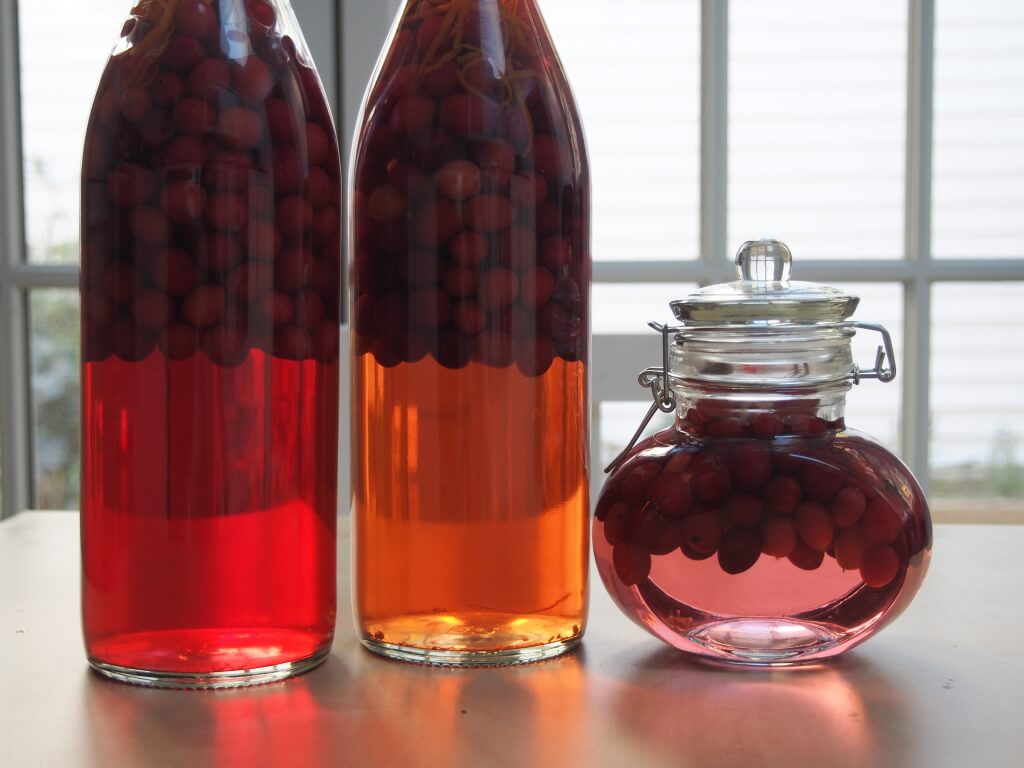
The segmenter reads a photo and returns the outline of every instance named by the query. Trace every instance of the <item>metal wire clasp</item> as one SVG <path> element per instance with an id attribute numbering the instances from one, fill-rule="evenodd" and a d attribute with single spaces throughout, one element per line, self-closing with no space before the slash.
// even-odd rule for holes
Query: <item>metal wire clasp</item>
<path id="1" fill-rule="evenodd" d="M 896 376 L 896 362 L 891 335 L 885 327 L 879 324 L 868 323 L 853 321 L 852 325 L 856 328 L 878 332 L 882 335 L 883 345 L 878 347 L 873 368 L 866 370 L 856 365 L 850 377 L 854 384 L 859 384 L 862 379 L 876 379 L 884 383 L 888 383 L 894 380 Z"/>
<path id="2" fill-rule="evenodd" d="M 639 384 L 651 391 L 653 401 L 640 425 L 626 446 L 604 470 L 605 474 L 613 471 L 633 448 L 654 416 L 657 412 L 670 413 L 676 409 L 676 403 L 669 385 L 669 335 L 676 329 L 652 321 L 648 326 L 662 335 L 662 353 L 663 359 L 661 367 L 650 367 L 641 372 L 638 377 Z"/>

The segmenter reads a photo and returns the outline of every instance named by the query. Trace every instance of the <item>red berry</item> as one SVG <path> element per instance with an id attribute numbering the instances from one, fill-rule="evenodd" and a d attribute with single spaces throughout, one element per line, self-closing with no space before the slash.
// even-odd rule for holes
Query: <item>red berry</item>
<path id="1" fill-rule="evenodd" d="M 217 24 L 216 7 L 205 0 L 182 0 L 177 5 L 175 13 L 174 29 L 181 35 L 187 35 L 202 41 L 213 37 L 217 30 Z"/>
<path id="2" fill-rule="evenodd" d="M 520 345 L 517 366 L 523 375 L 533 378 L 539 377 L 547 372 L 553 364 L 556 353 L 554 346 L 550 340 L 543 338 L 533 337 L 524 341 Z"/>
<path id="3" fill-rule="evenodd" d="M 161 197 L 161 204 L 168 219 L 177 224 L 186 224 L 194 222 L 202 218 L 205 198 L 205 193 L 198 183 L 191 181 L 170 181 L 164 188 Z"/>
<path id="4" fill-rule="evenodd" d="M 308 202 L 300 196 L 290 196 L 278 200 L 275 211 L 277 226 L 284 236 L 299 236 L 309 229 L 312 223 L 313 215 L 312 209 Z"/>
<path id="5" fill-rule="evenodd" d="M 234 69 L 233 80 L 236 92 L 245 100 L 254 104 L 259 104 L 265 101 L 274 87 L 273 77 L 267 64 L 255 56 L 249 56 L 245 61 Z"/>
<path id="6" fill-rule="evenodd" d="M 668 459 L 664 465 L 663 472 L 668 473 L 682 473 L 688 468 L 693 458 L 693 454 L 684 450 L 676 450 L 669 454 Z"/>
<path id="7" fill-rule="evenodd" d="M 828 467 L 818 464 L 808 464 L 804 469 L 801 476 L 801 483 L 804 497 L 824 503 L 830 502 L 844 485 L 844 478 L 840 473 Z"/>
<path id="8" fill-rule="evenodd" d="M 845 528 L 856 524 L 862 518 L 867 506 L 867 501 L 863 492 L 859 488 L 848 486 L 839 491 L 832 503 L 831 509 L 833 521 L 838 527 Z"/>
<path id="9" fill-rule="evenodd" d="M 189 322 L 198 327 L 205 327 L 217 324 L 223 316 L 225 309 L 226 303 L 224 290 L 217 285 L 201 285 L 187 296 L 182 306 L 182 313 Z"/>
<path id="10" fill-rule="evenodd" d="M 519 288 L 519 280 L 515 273 L 504 267 L 495 267 L 485 272 L 481 275 L 477 291 L 479 303 L 485 311 L 494 312 L 503 309 L 512 303 L 518 294 Z"/>
<path id="11" fill-rule="evenodd" d="M 760 498 L 749 494 L 732 494 L 725 500 L 722 510 L 725 516 L 733 523 L 743 526 L 753 526 L 760 522 L 764 513 L 764 505 Z"/>
<path id="12" fill-rule="evenodd" d="M 662 470 L 646 490 L 646 496 L 666 517 L 679 518 L 685 515 L 691 506 L 691 495 L 689 483 L 679 473 Z"/>
<path id="13" fill-rule="evenodd" d="M 508 199 L 500 195 L 488 194 L 483 194 L 472 198 L 465 205 L 465 216 L 467 224 L 474 230 L 488 233 L 497 232 L 507 228 L 512 222 L 512 209 Z"/>
<path id="14" fill-rule="evenodd" d="M 634 586 L 645 580 L 649 576 L 651 567 L 651 558 L 650 554 L 638 548 L 628 544 L 620 544 L 613 549 L 613 566 L 620 581 L 626 586 Z"/>
<path id="15" fill-rule="evenodd" d="M 724 417 L 711 420 L 707 426 L 707 434 L 712 437 L 725 439 L 730 438 L 738 438 L 746 436 L 747 430 L 747 426 L 744 421 L 736 417 Z"/>
<path id="16" fill-rule="evenodd" d="M 159 251 L 150 261 L 149 269 L 154 283 L 163 290 L 179 297 L 188 294 L 195 288 L 199 274 L 194 261 L 186 252 L 173 248 Z"/>
<path id="17" fill-rule="evenodd" d="M 572 160 L 568 147 L 549 135 L 537 135 L 534 139 L 533 150 L 536 170 L 541 173 L 551 182 L 556 184 L 571 172 Z"/>
<path id="18" fill-rule="evenodd" d="M 390 123 L 390 129 L 393 134 L 404 137 L 414 136 L 425 132 L 431 128 L 436 111 L 436 106 L 433 100 L 422 96 L 408 96 L 397 102 L 391 114 Z"/>
<path id="19" fill-rule="evenodd" d="M 475 269 L 454 267 L 447 269 L 443 277 L 442 284 L 447 293 L 454 298 L 464 298 L 473 295 L 476 291 L 479 275 Z"/>
<path id="20" fill-rule="evenodd" d="M 228 62 L 223 59 L 210 57 L 205 59 L 193 68 L 187 79 L 187 85 L 189 93 L 196 98 L 206 101 L 216 100 L 222 94 L 230 90 L 231 74 Z"/>
<path id="21" fill-rule="evenodd" d="M 321 167 L 315 167 L 310 169 L 307 180 L 307 193 L 309 201 L 314 209 L 319 210 L 332 201 L 332 195 L 333 183 L 327 173 Z"/>
<path id="22" fill-rule="evenodd" d="M 311 250 L 298 245 L 286 248 L 275 262 L 275 275 L 279 288 L 288 291 L 294 291 L 307 286 L 313 265 L 313 256 Z"/>
<path id="23" fill-rule="evenodd" d="M 130 87 L 125 90 L 122 101 L 121 112 L 128 121 L 137 123 L 145 117 L 151 108 L 153 100 L 148 90 L 137 87 Z"/>
<path id="24" fill-rule="evenodd" d="M 550 237 L 541 242 L 540 253 L 540 261 L 549 269 L 557 273 L 570 264 L 572 259 L 572 248 L 568 241 L 561 237 Z"/>
<path id="25" fill-rule="evenodd" d="M 762 490 L 762 494 L 768 513 L 776 515 L 794 515 L 801 501 L 801 494 L 800 487 L 794 479 L 784 476 L 776 476 L 767 483 Z"/>
<path id="26" fill-rule="evenodd" d="M 881 497 L 876 497 L 868 503 L 861 522 L 867 541 L 871 545 L 891 544 L 899 537 L 902 531 L 902 523 L 895 509 Z"/>
<path id="27" fill-rule="evenodd" d="M 603 531 L 606 541 L 613 546 L 618 544 L 626 539 L 626 529 L 631 513 L 629 506 L 621 502 L 616 502 L 609 508 L 604 522 Z"/>
<path id="28" fill-rule="evenodd" d="M 516 162 L 516 155 L 515 150 L 510 144 L 503 142 L 489 142 L 482 145 L 478 150 L 477 154 L 482 174 L 500 184 L 507 183 L 515 170 Z"/>
<path id="29" fill-rule="evenodd" d="M 217 118 L 216 111 L 202 98 L 185 98 L 177 104 L 174 110 L 175 125 L 183 134 L 197 136 L 207 133 L 213 126 Z"/>
<path id="30" fill-rule="evenodd" d="M 427 71 L 422 76 L 421 82 L 426 91 L 434 98 L 442 99 L 455 91 L 459 84 L 459 70 L 454 61 L 448 61 Z"/>
<path id="31" fill-rule="evenodd" d="M 654 555 L 665 555 L 680 546 L 682 533 L 680 524 L 664 516 L 654 506 L 649 506 L 640 513 L 635 532 L 631 539 L 633 543 Z"/>
<path id="32" fill-rule="evenodd" d="M 461 160 L 453 160 L 443 165 L 435 174 L 435 183 L 438 193 L 453 200 L 464 200 L 479 194 L 481 187 L 481 175 L 479 167 L 473 163 Z"/>
<path id="33" fill-rule="evenodd" d="M 546 181 L 542 175 L 531 172 L 513 176 L 509 181 L 509 195 L 514 207 L 526 209 L 533 208 L 545 201 L 548 191 Z"/>
<path id="34" fill-rule="evenodd" d="M 555 280 L 552 274 L 543 267 L 527 268 L 523 275 L 521 293 L 521 303 L 528 308 L 537 308 L 542 306 L 550 300 L 554 291 Z"/>
<path id="35" fill-rule="evenodd" d="M 211 156 L 204 168 L 204 176 L 207 183 L 215 190 L 226 192 L 241 192 L 250 187 L 250 180 L 254 175 L 253 164 L 247 154 L 239 152 L 223 151 Z"/>
<path id="36" fill-rule="evenodd" d="M 765 521 L 762 527 L 762 553 L 778 558 L 789 557 L 797 545 L 797 530 L 791 519 L 783 517 L 773 517 Z"/>
<path id="37" fill-rule="evenodd" d="M 784 432 L 785 426 L 782 420 L 774 414 L 770 413 L 759 413 L 752 418 L 751 423 L 751 431 L 754 436 L 760 439 L 769 440 L 774 438 Z"/>
<path id="38" fill-rule="evenodd" d="M 868 547 L 868 542 L 862 530 L 857 526 L 840 531 L 837 535 L 834 548 L 835 556 L 838 563 L 844 570 L 859 570 L 864 553 Z"/>
<path id="39" fill-rule="evenodd" d="M 769 448 L 763 444 L 755 443 L 745 443 L 734 446 L 729 455 L 729 463 L 730 473 L 734 483 L 739 488 L 752 491 L 758 490 L 766 484 L 772 475 L 772 456 Z M 709 434 L 713 434 L 712 429 L 716 423 L 720 423 L 726 420 L 718 419 L 709 426 Z"/>
<path id="40" fill-rule="evenodd" d="M 899 572 L 900 564 L 899 557 L 891 546 L 873 546 L 864 552 L 860 568 L 861 578 L 868 587 L 879 588 L 886 586 L 894 580 Z"/>
<path id="41" fill-rule="evenodd" d="M 760 534 L 756 529 L 750 528 L 737 527 L 729 530 L 722 538 L 718 551 L 718 561 L 722 570 L 729 574 L 735 575 L 745 572 L 754 566 L 761 555 L 762 543 Z"/>
<path id="42" fill-rule="evenodd" d="M 639 503 L 645 496 L 647 489 L 661 471 L 660 465 L 654 461 L 641 459 L 624 470 L 621 476 L 617 478 L 619 485 L 619 497 L 630 503 Z"/>
<path id="43" fill-rule="evenodd" d="M 831 547 L 834 532 L 832 522 L 827 509 L 821 504 L 814 502 L 805 502 L 797 509 L 795 520 L 796 527 L 802 541 L 816 551 L 823 552 Z"/>
<path id="44" fill-rule="evenodd" d="M 158 209 L 150 207 L 140 207 L 133 210 L 130 221 L 132 233 L 136 238 L 144 243 L 156 245 L 166 243 L 170 236 L 170 226 L 166 217 Z"/>
<path id="45" fill-rule="evenodd" d="M 262 140 L 264 128 L 262 119 L 255 111 L 247 107 L 235 107 L 226 110 L 220 114 L 217 124 L 217 130 L 221 138 L 229 145 L 242 150 L 249 150 L 258 146 Z"/>
<path id="46" fill-rule="evenodd" d="M 482 332 L 475 338 L 475 357 L 486 365 L 493 367 L 506 367 L 511 365 L 515 360 L 516 347 L 514 341 L 509 334 L 499 330 L 490 329 Z"/>
<path id="47" fill-rule="evenodd" d="M 441 121 L 443 126 L 457 137 L 475 139 L 486 138 L 496 130 L 499 118 L 498 110 L 491 102 L 484 98 L 471 93 L 454 93 L 443 100 L 441 107 Z"/>
<path id="48" fill-rule="evenodd" d="M 815 570 L 820 567 L 824 559 L 824 552 L 813 549 L 802 542 L 798 542 L 788 558 L 791 563 L 802 570 L 811 571 Z"/>
<path id="49" fill-rule="evenodd" d="M 435 329 L 446 324 L 451 316 L 451 302 L 445 293 L 436 288 L 428 287 L 417 291 L 410 296 L 410 314 L 413 321 L 419 323 L 423 328 Z"/>
<path id="50" fill-rule="evenodd" d="M 414 226 L 414 232 L 417 242 L 424 246 L 435 248 L 445 244 L 455 236 L 462 228 L 459 211 L 451 201 L 442 199 L 423 205 L 416 218 Z"/>
<path id="51" fill-rule="evenodd" d="M 226 281 L 227 291 L 241 302 L 248 302 L 267 294 L 273 289 L 274 273 L 272 268 L 268 263 L 254 262 L 247 262 L 242 264 L 230 272 Z"/>
<path id="52" fill-rule="evenodd" d="M 296 125 L 298 118 L 295 111 L 284 100 L 277 98 L 272 98 L 265 101 L 264 108 L 266 112 L 269 129 L 273 140 L 281 143 L 294 141 L 296 134 Z"/>
<path id="53" fill-rule="evenodd" d="M 137 294 L 133 302 L 133 315 L 138 326 L 150 330 L 159 330 L 168 322 L 173 313 L 174 307 L 172 303 L 162 291 L 148 290 Z"/>
<path id="54" fill-rule="evenodd" d="M 226 326 L 217 326 L 208 329 L 203 333 L 201 342 L 204 351 L 212 363 L 226 367 L 234 367 L 241 364 L 248 355 L 248 344 L 245 334 L 239 329 Z"/>
<path id="55" fill-rule="evenodd" d="M 476 232 L 464 231 L 455 236 L 448 244 L 449 251 L 454 262 L 459 265 L 471 267 L 479 264 L 483 261 L 486 254 L 487 242 L 484 236 Z"/>
<path id="56" fill-rule="evenodd" d="M 709 463 L 697 470 L 692 480 L 693 493 L 698 500 L 710 504 L 716 504 L 724 500 L 729 494 L 731 487 L 729 473 L 725 468 Z"/>
<path id="57" fill-rule="evenodd" d="M 135 164 L 125 164 L 115 169 L 109 178 L 108 185 L 109 194 L 113 203 L 119 207 L 130 207 L 144 203 L 151 197 L 154 185 L 153 176 L 147 169 Z"/>
<path id="58" fill-rule="evenodd" d="M 383 185 L 374 189 L 367 201 L 367 209 L 370 217 L 375 221 L 381 223 L 388 223 L 403 217 L 406 211 L 406 200 L 400 192 L 390 185 Z"/>
<path id="59" fill-rule="evenodd" d="M 241 195 L 233 193 L 216 193 L 209 198 L 206 208 L 206 217 L 208 222 L 217 229 L 227 232 L 236 233 L 245 229 L 248 222 L 248 208 L 245 200 Z"/>
<path id="60" fill-rule="evenodd" d="M 719 548 L 723 535 L 722 524 L 717 514 L 710 512 L 699 512 L 684 519 L 682 525 L 682 543 L 690 550 L 703 555 L 709 555 L 715 553 Z"/>
<path id="61" fill-rule="evenodd" d="M 293 324 L 276 329 L 274 339 L 274 354 L 290 360 L 302 360 L 311 356 L 313 349 L 313 339 L 306 329 Z"/>
<path id="62" fill-rule="evenodd" d="M 487 320 L 486 315 L 476 302 L 472 301 L 461 301 L 456 304 L 452 314 L 454 325 L 466 334 L 474 335 L 483 330 L 486 326 Z"/>
<path id="63" fill-rule="evenodd" d="M 331 147 L 330 139 L 326 131 L 316 123 L 310 122 L 306 124 L 306 133 L 308 162 L 310 166 L 322 166 L 328 161 Z"/>
<path id="64" fill-rule="evenodd" d="M 199 41 L 192 37 L 178 35 L 170 39 L 161 57 L 163 68 L 169 71 L 180 74 L 184 74 L 192 70 L 205 55 L 205 49 Z"/>
<path id="65" fill-rule="evenodd" d="M 791 434 L 812 437 L 821 435 L 827 430 L 827 426 L 825 422 L 819 418 L 803 414 L 797 414 L 789 417 L 788 422 L 789 431 Z"/>
<path id="66" fill-rule="evenodd" d="M 189 325 L 181 323 L 171 323 L 160 333 L 158 341 L 160 348 L 169 360 L 183 360 L 195 354 L 199 343 L 199 337 L 195 328 Z"/>

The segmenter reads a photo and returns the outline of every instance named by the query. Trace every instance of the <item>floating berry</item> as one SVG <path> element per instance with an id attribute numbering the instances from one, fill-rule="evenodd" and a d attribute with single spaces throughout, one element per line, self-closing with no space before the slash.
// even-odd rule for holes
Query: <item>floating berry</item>
<path id="1" fill-rule="evenodd" d="M 645 580 L 649 576 L 651 568 L 651 557 L 649 553 L 629 544 L 623 543 L 616 546 L 613 550 L 613 566 L 620 581 L 626 586 L 634 586 Z"/>
<path id="2" fill-rule="evenodd" d="M 631 513 L 630 507 L 624 503 L 620 502 L 616 502 L 608 509 L 607 516 L 604 522 L 603 530 L 605 538 L 610 545 L 616 545 L 626 540 L 626 529 Z"/>
<path id="3" fill-rule="evenodd" d="M 716 504 L 724 500 L 729 494 L 731 487 L 729 472 L 723 467 L 709 462 L 696 470 L 691 482 L 695 498 L 702 502 L 710 504 Z"/>
<path id="4" fill-rule="evenodd" d="M 198 287 L 186 297 L 182 306 L 182 313 L 186 320 L 198 327 L 212 326 L 218 323 L 224 315 L 226 300 L 224 290 L 217 285 L 203 285 Z"/>
<path id="5" fill-rule="evenodd" d="M 810 548 L 819 552 L 829 549 L 832 544 L 834 532 L 832 522 L 826 507 L 816 502 L 803 502 L 797 510 L 795 517 L 795 524 L 801 540 Z"/>
<path id="6" fill-rule="evenodd" d="M 868 502 L 861 523 L 867 540 L 870 545 L 890 544 L 896 540 L 902 531 L 902 525 L 896 510 L 886 501 L 881 497 L 876 497 Z"/>
<path id="7" fill-rule="evenodd" d="M 821 565 L 824 559 L 824 552 L 813 549 L 803 542 L 799 540 L 788 558 L 791 563 L 802 570 L 811 571 L 818 569 Z"/>
<path id="8" fill-rule="evenodd" d="M 449 251 L 454 262 L 461 266 L 472 267 L 481 263 L 486 256 L 487 246 L 486 238 L 480 233 L 469 231 L 463 231 L 454 237 L 448 244 Z"/>
<path id="9" fill-rule="evenodd" d="M 619 494 L 622 499 L 631 504 L 639 502 L 644 498 L 648 488 L 661 471 L 661 467 L 656 461 L 642 460 L 637 462 L 625 472 L 620 481 Z"/>
<path id="10" fill-rule="evenodd" d="M 763 445 L 755 443 L 745 443 L 734 447 L 729 456 L 729 464 L 730 474 L 735 485 L 743 490 L 754 491 L 761 489 L 770 479 L 772 472 L 772 455 L 770 449 Z M 726 420 L 718 419 L 709 426 L 709 434 L 716 423 L 720 424 Z"/>
<path id="11" fill-rule="evenodd" d="M 682 525 L 682 542 L 686 548 L 702 555 L 710 555 L 718 551 L 723 535 L 722 525 L 718 516 L 711 512 L 699 512 L 684 519 Z"/>
<path id="12" fill-rule="evenodd" d="M 850 527 L 860 521 L 867 507 L 867 501 L 863 492 L 859 488 L 848 486 L 839 491 L 831 506 L 832 519 L 836 526 L 843 528 Z"/>
<path id="13" fill-rule="evenodd" d="M 784 517 L 773 517 L 765 521 L 762 527 L 762 552 L 767 555 L 778 558 L 785 558 L 790 556 L 796 547 L 798 542 L 796 527 L 791 519 Z"/>
<path id="14" fill-rule="evenodd" d="M 762 548 L 761 534 L 754 528 L 735 527 L 726 532 L 722 538 L 718 551 L 718 562 L 723 571 L 732 575 L 740 574 L 752 568 L 760 557 Z"/>
<path id="15" fill-rule="evenodd" d="M 868 587 L 879 588 L 886 586 L 896 578 L 900 568 L 900 560 L 892 547 L 883 545 L 869 548 L 864 552 L 860 568 L 861 578 Z"/>
<path id="16" fill-rule="evenodd" d="M 443 165 L 435 174 L 435 183 L 438 193 L 448 198 L 458 201 L 473 197 L 479 193 L 481 188 L 481 170 L 476 164 L 461 160 L 453 160 Z"/>
<path id="17" fill-rule="evenodd" d="M 762 494 L 768 513 L 776 515 L 794 515 L 801 501 L 801 492 L 799 484 L 793 478 L 785 476 L 775 476 L 763 487 Z"/>
<path id="18" fill-rule="evenodd" d="M 784 421 L 776 415 L 772 413 L 759 413 L 752 418 L 750 426 L 753 436 L 763 440 L 770 440 L 783 433 L 785 429 Z"/>
<path id="19" fill-rule="evenodd" d="M 753 495 L 740 493 L 730 495 L 725 501 L 722 508 L 725 517 L 734 524 L 744 526 L 753 526 L 760 522 L 764 513 L 764 505 L 761 499 Z"/>
<path id="20" fill-rule="evenodd" d="M 181 323 L 171 323 L 161 331 L 158 340 L 159 349 L 171 360 L 183 360 L 194 355 L 198 348 L 199 342 L 199 335 L 193 326 Z"/>
<path id="21" fill-rule="evenodd" d="M 836 537 L 834 549 L 836 559 L 839 565 L 845 570 L 859 570 L 864 553 L 868 547 L 867 539 L 862 529 L 858 527 L 854 527 L 839 531 Z"/>
<path id="22" fill-rule="evenodd" d="M 802 473 L 800 481 L 804 497 L 813 500 L 829 504 L 844 485 L 844 478 L 841 473 L 818 464 L 807 464 Z"/>
<path id="23" fill-rule="evenodd" d="M 664 470 L 651 482 L 646 491 L 646 496 L 666 517 L 679 518 L 685 515 L 691 506 L 691 495 L 689 483 L 678 473 Z"/>

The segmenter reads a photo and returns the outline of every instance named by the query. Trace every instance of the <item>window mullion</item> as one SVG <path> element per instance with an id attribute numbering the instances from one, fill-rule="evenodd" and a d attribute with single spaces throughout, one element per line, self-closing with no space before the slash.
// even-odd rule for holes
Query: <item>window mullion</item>
<path id="1" fill-rule="evenodd" d="M 0 517 L 14 514 L 30 506 L 32 480 L 30 471 L 31 439 L 29 416 L 28 353 L 25 294 L 14 280 L 14 273 L 24 261 L 25 243 L 24 234 L 18 48 L 17 0 L 0 0 L 0 375 L 0 428 L 2 432 L 2 477 L 3 503 L 0 507 Z"/>
<path id="2" fill-rule="evenodd" d="M 733 278 L 726 259 L 728 251 L 727 233 L 728 131 L 728 0 L 702 0 L 701 17 L 701 117 L 700 265 L 703 269 L 700 282 L 709 283 Z"/>
<path id="3" fill-rule="evenodd" d="M 934 0 L 909 0 L 907 144 L 905 218 L 905 257 L 912 266 L 913 278 L 905 284 L 905 326 L 903 375 L 904 379 L 902 410 L 902 454 L 926 490 L 929 484 L 930 380 L 931 352 L 930 343 L 931 295 L 931 213 L 934 47 Z"/>

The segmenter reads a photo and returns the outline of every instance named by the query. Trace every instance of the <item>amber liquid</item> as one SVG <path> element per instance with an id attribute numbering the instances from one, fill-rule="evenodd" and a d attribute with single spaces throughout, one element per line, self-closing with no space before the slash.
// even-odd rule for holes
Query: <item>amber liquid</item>
<path id="1" fill-rule="evenodd" d="M 588 526 L 586 371 L 585 364 L 557 359 L 541 377 L 525 377 L 516 366 L 493 368 L 474 362 L 459 370 L 446 369 L 431 357 L 385 369 L 370 353 L 355 360 L 353 424 L 355 553 L 355 596 L 360 632 L 370 643 L 455 652 L 499 652 L 570 641 L 581 636 L 585 621 Z"/>

